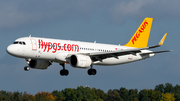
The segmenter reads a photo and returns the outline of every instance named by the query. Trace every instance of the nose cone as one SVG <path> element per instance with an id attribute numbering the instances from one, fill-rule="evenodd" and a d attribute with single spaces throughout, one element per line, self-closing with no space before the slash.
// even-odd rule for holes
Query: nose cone
<path id="1" fill-rule="evenodd" d="M 8 54 L 12 55 L 13 51 L 13 49 L 11 45 L 9 45 L 6 50 Z"/>
<path id="2" fill-rule="evenodd" d="M 16 51 L 16 47 L 13 45 L 9 45 L 6 50 L 8 54 L 15 56 L 17 55 Z"/>

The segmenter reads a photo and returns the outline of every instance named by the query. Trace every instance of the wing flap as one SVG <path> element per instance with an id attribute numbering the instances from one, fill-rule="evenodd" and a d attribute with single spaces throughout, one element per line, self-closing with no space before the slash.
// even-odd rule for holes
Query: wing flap
<path id="1" fill-rule="evenodd" d="M 102 61 L 104 59 L 112 57 L 117 58 L 119 57 L 117 56 L 120 56 L 130 54 L 137 55 L 135 54 L 141 52 L 140 49 L 135 49 L 137 48 L 133 49 L 120 50 L 109 52 L 103 52 L 89 53 L 89 55 L 92 59 L 94 61 L 98 61 L 98 60 Z"/>

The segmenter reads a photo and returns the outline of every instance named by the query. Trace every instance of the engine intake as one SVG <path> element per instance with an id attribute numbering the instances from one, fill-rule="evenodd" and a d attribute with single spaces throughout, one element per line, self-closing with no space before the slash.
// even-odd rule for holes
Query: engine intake
<path id="1" fill-rule="evenodd" d="M 79 68 L 89 68 L 92 63 L 92 61 L 90 57 L 89 56 L 81 55 L 71 55 L 69 62 L 70 62 L 71 66 Z"/>

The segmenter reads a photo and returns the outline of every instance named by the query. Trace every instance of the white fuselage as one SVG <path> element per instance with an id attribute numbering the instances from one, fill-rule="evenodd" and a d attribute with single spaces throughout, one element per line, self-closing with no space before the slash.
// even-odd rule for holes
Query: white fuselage
<path id="1" fill-rule="evenodd" d="M 47 38 L 29 37 L 23 37 L 23 38 L 16 39 L 14 43 L 8 46 L 7 51 L 10 54 L 17 57 L 28 59 L 42 60 L 56 62 L 61 63 L 65 63 L 63 62 L 69 63 L 68 58 L 68 56 L 75 54 L 97 53 L 98 52 L 105 53 L 114 51 L 119 50 L 123 50 L 132 48 L 133 47 L 128 47 L 117 45 L 104 44 L 94 43 L 85 42 L 75 41 L 66 40 L 52 39 Z M 124 55 L 122 56 L 112 57 L 104 59 L 101 61 L 95 61 L 91 63 L 94 65 L 116 65 L 131 62 L 140 60 L 154 56 L 154 54 L 140 55 L 142 53 L 152 52 L 148 50 L 141 50 L 141 52 L 140 53 Z"/>

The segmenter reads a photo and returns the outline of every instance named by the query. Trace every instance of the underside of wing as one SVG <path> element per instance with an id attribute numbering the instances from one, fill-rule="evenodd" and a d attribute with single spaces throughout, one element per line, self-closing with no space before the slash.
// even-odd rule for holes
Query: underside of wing
<path id="1" fill-rule="evenodd" d="M 118 56 L 129 55 L 127 54 L 137 55 L 135 54 L 140 53 L 142 55 L 151 54 L 156 53 L 154 54 L 158 53 L 171 52 L 172 50 L 158 51 L 154 52 L 152 51 L 144 53 L 141 53 L 141 50 L 145 50 L 149 48 L 143 48 L 139 49 L 129 49 L 121 51 L 122 50 L 105 53 L 107 52 L 104 52 L 90 53 L 89 53 L 85 55 L 89 55 L 93 61 L 102 61 L 104 59 L 113 57 L 118 59 Z"/>
<path id="2" fill-rule="evenodd" d="M 117 56 L 120 56 L 130 54 L 137 55 L 135 54 L 141 52 L 140 49 L 127 49 L 125 50 L 120 50 L 109 52 L 105 53 L 107 52 L 99 52 L 93 53 L 89 53 L 89 55 L 93 61 L 102 61 L 104 59 L 112 57 L 117 58 L 119 57 Z"/>

